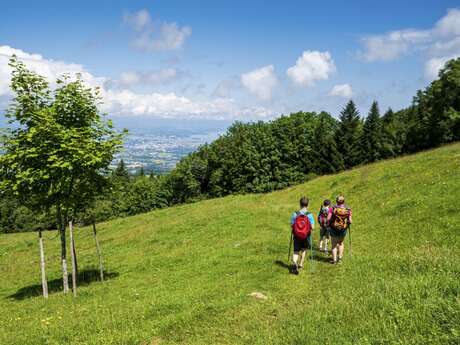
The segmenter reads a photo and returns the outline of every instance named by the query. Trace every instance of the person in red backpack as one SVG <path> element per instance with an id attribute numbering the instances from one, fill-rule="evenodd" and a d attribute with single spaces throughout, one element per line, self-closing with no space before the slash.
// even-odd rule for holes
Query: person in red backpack
<path id="1" fill-rule="evenodd" d="M 337 204 L 330 208 L 328 216 L 328 223 L 330 228 L 330 232 L 332 245 L 332 263 L 336 264 L 342 261 L 344 250 L 344 241 L 347 231 L 349 227 L 352 222 L 352 210 L 345 203 L 345 199 L 343 195 L 339 195 L 336 199 Z"/>
<path id="2" fill-rule="evenodd" d="M 309 199 L 303 196 L 300 200 L 300 210 L 293 213 L 290 220 L 294 246 L 294 250 L 292 258 L 292 271 L 294 274 L 298 274 L 300 268 L 303 268 L 306 252 L 306 250 L 312 246 L 311 232 L 314 228 L 314 217 L 308 210 Z"/>

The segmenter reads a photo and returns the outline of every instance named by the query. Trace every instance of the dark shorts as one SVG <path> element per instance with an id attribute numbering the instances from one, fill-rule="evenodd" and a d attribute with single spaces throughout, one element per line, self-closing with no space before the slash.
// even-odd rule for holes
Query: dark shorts
<path id="1" fill-rule="evenodd" d="M 343 230 L 339 230 L 332 228 L 330 228 L 330 236 L 336 238 L 342 239 L 346 236 L 347 232 L 347 229 Z"/>
<path id="2" fill-rule="evenodd" d="M 297 239 L 294 237 L 294 252 L 297 252 L 305 250 L 310 248 L 311 246 L 311 233 L 305 240 L 301 240 Z"/>
<path id="3" fill-rule="evenodd" d="M 330 228 L 328 227 L 321 227 L 320 230 L 320 237 L 321 239 L 325 237 L 329 237 L 330 235 Z"/>

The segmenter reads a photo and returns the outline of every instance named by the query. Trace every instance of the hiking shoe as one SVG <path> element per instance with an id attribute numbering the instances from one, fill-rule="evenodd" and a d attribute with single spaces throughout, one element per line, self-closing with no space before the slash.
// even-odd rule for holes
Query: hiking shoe
<path id="1" fill-rule="evenodd" d="M 330 262 L 332 264 L 337 264 L 337 260 L 331 259 Z"/>
<path id="2" fill-rule="evenodd" d="M 291 268 L 292 273 L 296 275 L 300 274 L 299 273 L 299 268 L 297 264 L 298 263 L 293 263 L 292 267 Z"/>

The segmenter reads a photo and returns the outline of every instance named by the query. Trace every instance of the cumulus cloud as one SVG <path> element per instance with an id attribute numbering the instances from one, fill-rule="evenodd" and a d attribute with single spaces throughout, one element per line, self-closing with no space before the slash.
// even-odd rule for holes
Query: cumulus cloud
<path id="1" fill-rule="evenodd" d="M 72 75 L 79 73 L 87 84 L 92 87 L 99 86 L 101 90 L 101 95 L 103 99 L 102 110 L 112 115 L 128 116 L 145 115 L 161 118 L 197 118 L 230 119 L 242 118 L 251 119 L 265 119 L 275 114 L 268 108 L 243 105 L 231 98 L 220 98 L 208 101 L 197 101 L 184 96 L 180 96 L 173 92 L 166 93 L 150 92 L 139 93 L 123 88 L 112 88 L 108 86 L 108 78 L 95 76 L 86 70 L 82 65 L 47 59 L 38 54 L 32 54 L 7 46 L 0 46 L 0 103 L 8 102 L 12 96 L 9 86 L 12 71 L 8 65 L 9 58 L 14 54 L 32 70 L 46 77 L 51 83 L 65 73 Z M 149 79 L 154 82 L 163 81 L 173 76 L 173 71 L 166 72 L 145 74 L 135 72 L 122 75 L 121 80 L 127 85 L 140 82 L 144 79 Z"/>
<path id="2" fill-rule="evenodd" d="M 164 22 L 157 24 L 154 23 L 148 11 L 144 9 L 134 13 L 127 13 L 124 17 L 124 22 L 132 28 L 134 32 L 134 38 L 132 42 L 133 46 L 137 49 L 145 51 L 165 51 L 181 49 L 185 42 L 192 32 L 191 28 L 187 26 L 180 27 L 176 22 Z"/>
<path id="3" fill-rule="evenodd" d="M 460 9 L 450 9 L 446 15 L 437 22 L 434 29 L 435 33 L 441 36 L 460 35 Z"/>
<path id="4" fill-rule="evenodd" d="M 105 83 L 107 79 L 102 77 L 95 77 L 82 66 L 83 65 L 42 58 L 44 57 L 39 54 L 33 54 L 25 52 L 22 50 L 13 48 L 5 45 L 6 46 L 0 46 L 0 96 L 5 95 L 10 95 L 11 93 L 9 88 L 11 69 L 8 65 L 9 59 L 15 54 L 18 58 L 18 59 L 25 63 L 27 67 L 46 78 L 51 83 L 64 74 L 67 73 L 73 76 L 77 74 L 80 74 L 82 78 L 89 86 L 96 87 L 100 87 Z"/>
<path id="5" fill-rule="evenodd" d="M 277 79 L 275 74 L 273 65 L 268 65 L 241 75 L 241 82 L 244 87 L 251 93 L 263 100 L 270 100 L 272 95 L 272 91 L 277 84 Z"/>
<path id="6" fill-rule="evenodd" d="M 331 90 L 329 94 L 332 96 L 336 96 L 346 98 L 350 98 L 353 94 L 351 86 L 348 84 L 337 84 L 339 85 L 335 85 Z"/>
<path id="7" fill-rule="evenodd" d="M 108 90 L 103 93 L 104 101 L 103 110 L 113 114 L 120 115 L 130 114 L 133 115 L 152 115 L 163 118 L 211 118 L 215 119 L 250 118 L 254 119 L 259 118 L 267 118 L 273 115 L 271 111 L 263 107 L 259 107 L 241 106 L 234 100 L 230 98 L 220 98 L 210 101 L 206 101 L 196 102 L 187 97 L 179 96 L 172 92 L 164 94 L 160 93 L 145 93 L 141 94 L 128 90 L 116 91 L 112 90 Z"/>
<path id="8" fill-rule="evenodd" d="M 295 83 L 302 86 L 312 86 L 317 80 L 327 80 L 331 74 L 335 72 L 336 68 L 333 60 L 329 52 L 309 51 L 304 51 L 302 55 L 297 59 L 296 64 L 288 69 L 287 72 L 288 77 Z"/>
<path id="9" fill-rule="evenodd" d="M 439 71 L 449 59 L 455 58 L 460 56 L 460 9 L 451 9 L 431 28 L 426 30 L 406 29 L 394 31 L 384 34 L 367 36 L 362 39 L 362 43 L 365 51 L 358 54 L 366 61 L 390 61 L 415 52 L 420 52 L 424 53 L 426 57 L 425 66 L 425 77 L 430 80 L 436 77 Z"/>

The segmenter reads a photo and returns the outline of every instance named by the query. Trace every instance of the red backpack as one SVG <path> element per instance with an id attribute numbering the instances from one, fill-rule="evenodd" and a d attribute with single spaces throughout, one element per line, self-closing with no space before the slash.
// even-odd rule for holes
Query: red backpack
<path id="1" fill-rule="evenodd" d="M 312 228 L 309 218 L 306 216 L 310 213 L 305 214 L 299 213 L 301 212 L 296 212 L 297 216 L 296 217 L 293 225 L 292 226 L 292 232 L 295 238 L 299 240 L 305 240 L 311 232 Z"/>

